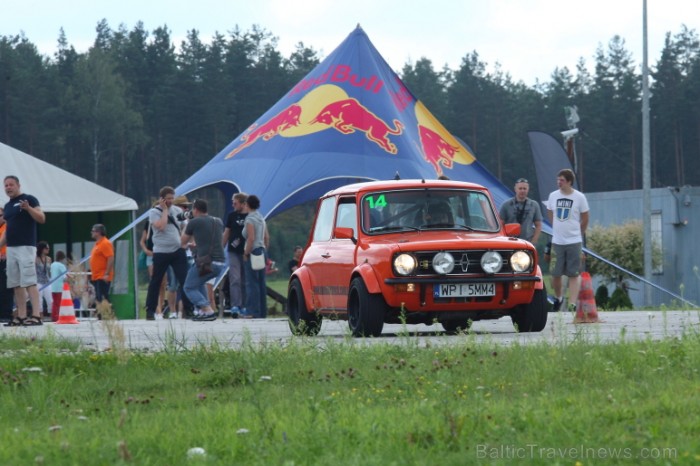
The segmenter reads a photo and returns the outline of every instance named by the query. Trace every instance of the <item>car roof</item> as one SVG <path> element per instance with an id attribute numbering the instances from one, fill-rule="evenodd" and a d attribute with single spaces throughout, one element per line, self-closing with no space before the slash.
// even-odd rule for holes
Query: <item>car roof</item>
<path id="1" fill-rule="evenodd" d="M 399 179 L 401 180 L 388 180 L 354 183 L 337 188 L 326 193 L 323 197 L 351 194 L 358 194 L 380 190 L 390 190 L 420 188 L 434 188 L 473 189 L 487 191 L 484 186 L 474 183 L 451 180 Z"/>

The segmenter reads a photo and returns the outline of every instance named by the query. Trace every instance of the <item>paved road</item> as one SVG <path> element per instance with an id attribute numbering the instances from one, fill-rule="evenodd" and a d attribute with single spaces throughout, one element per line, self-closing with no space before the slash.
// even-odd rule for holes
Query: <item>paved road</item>
<path id="1" fill-rule="evenodd" d="M 600 312 L 601 323 L 591 324 L 573 324 L 573 315 L 566 313 L 550 313 L 548 324 L 542 333 L 516 334 L 509 317 L 493 321 L 480 321 L 473 324 L 474 338 L 478 341 L 490 342 L 501 345 L 508 345 L 513 343 L 526 344 L 545 341 L 554 344 L 573 341 L 584 336 L 592 341 L 606 342 L 648 338 L 657 339 L 677 337 L 684 332 L 700 332 L 700 311 L 629 311 L 625 312 Z M 166 349 L 181 349 L 214 344 L 223 347 L 238 348 L 248 339 L 253 342 L 285 342 L 292 338 L 285 318 L 239 320 L 226 318 L 211 322 L 195 322 L 181 319 L 160 321 L 126 320 L 116 322 L 123 332 L 126 346 L 134 350 L 159 351 Z M 420 345 L 454 344 L 468 338 L 463 335 L 451 336 L 445 335 L 440 325 L 385 325 L 383 334 L 380 338 L 364 339 L 354 339 L 349 336 L 347 322 L 325 320 L 320 335 L 316 338 L 322 341 L 326 339 L 343 340 L 357 344 L 389 343 L 400 344 L 417 339 Z M 0 327 L 0 335 L 34 336 L 43 337 L 51 334 L 80 341 L 84 347 L 98 351 L 109 349 L 111 345 L 104 322 L 85 318 L 76 325 L 58 325 L 49 323 L 39 327 Z"/>

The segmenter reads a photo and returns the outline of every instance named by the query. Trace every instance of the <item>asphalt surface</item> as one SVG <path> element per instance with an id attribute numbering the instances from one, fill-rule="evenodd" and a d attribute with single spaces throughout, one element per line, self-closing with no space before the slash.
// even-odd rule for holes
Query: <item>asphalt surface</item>
<path id="1" fill-rule="evenodd" d="M 471 335 L 446 335 L 440 325 L 385 325 L 382 336 L 377 338 L 357 339 L 350 337 L 347 322 L 324 320 L 319 336 L 313 337 L 321 343 L 325 341 L 345 341 L 352 344 L 372 344 L 379 343 L 396 344 L 417 343 L 423 346 L 431 345 L 458 344 L 468 338 L 499 345 L 543 343 L 560 344 L 583 338 L 600 343 L 649 338 L 654 340 L 679 337 L 684 333 L 700 333 L 700 310 L 686 311 L 650 311 L 599 312 L 600 323 L 573 324 L 573 313 L 550 313 L 546 328 L 540 333 L 516 333 L 509 318 L 474 322 Z M 210 322 L 198 322 L 180 319 L 158 321 L 130 320 L 113 321 L 114 326 L 123 337 L 124 346 L 135 351 L 183 350 L 199 346 L 213 346 L 227 348 L 237 348 L 249 343 L 282 344 L 292 339 L 286 318 L 238 319 L 225 318 Z M 96 351 L 109 350 L 112 346 L 108 326 L 105 322 L 92 319 L 81 319 L 78 324 L 59 325 L 50 323 L 35 327 L 0 327 L 0 335 L 11 335 L 29 337 L 60 337 L 80 342 L 82 347 Z"/>

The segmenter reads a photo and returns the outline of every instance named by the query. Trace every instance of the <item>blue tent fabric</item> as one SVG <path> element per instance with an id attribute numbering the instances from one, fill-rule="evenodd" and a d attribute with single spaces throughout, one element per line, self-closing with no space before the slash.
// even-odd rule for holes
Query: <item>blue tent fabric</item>
<path id="1" fill-rule="evenodd" d="M 498 205 L 514 194 L 504 186 L 477 161 L 471 149 L 453 137 L 406 87 L 381 56 L 359 25 L 333 52 L 245 131 L 199 170 L 176 188 L 177 194 L 185 194 L 204 187 L 216 186 L 227 195 L 242 191 L 261 198 L 261 214 L 269 217 L 302 203 L 316 199 L 328 191 L 343 185 L 360 181 L 393 179 L 398 171 L 402 179 L 428 179 L 444 175 L 456 180 L 475 182 L 489 187 Z"/>

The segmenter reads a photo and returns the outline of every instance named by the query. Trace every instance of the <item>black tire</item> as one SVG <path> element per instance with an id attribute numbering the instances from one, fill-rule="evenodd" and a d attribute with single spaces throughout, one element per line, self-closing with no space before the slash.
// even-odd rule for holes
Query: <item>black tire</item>
<path id="1" fill-rule="evenodd" d="M 451 334 L 455 334 L 466 331 L 470 328 L 471 322 L 470 320 L 455 319 L 453 320 L 446 320 L 440 322 L 444 329 L 446 333 Z"/>
<path id="2" fill-rule="evenodd" d="M 548 306 L 546 288 L 535 290 L 532 301 L 528 304 L 519 306 L 515 310 L 511 315 L 512 321 L 518 332 L 541 332 L 545 327 L 547 322 L 548 310 Z"/>
<path id="3" fill-rule="evenodd" d="M 291 283 L 288 290 L 287 309 L 290 330 L 295 335 L 303 335 L 314 336 L 318 334 L 321 328 L 322 318 L 318 314 L 308 311 L 304 299 L 303 288 L 299 280 L 294 279 Z"/>
<path id="4" fill-rule="evenodd" d="M 354 337 L 373 336 L 375 337 L 381 335 L 384 323 L 384 317 L 386 309 L 386 304 L 381 294 L 370 294 L 367 289 L 362 278 L 357 277 L 352 280 L 349 292 L 348 301 L 348 321 L 350 329 Z"/>

